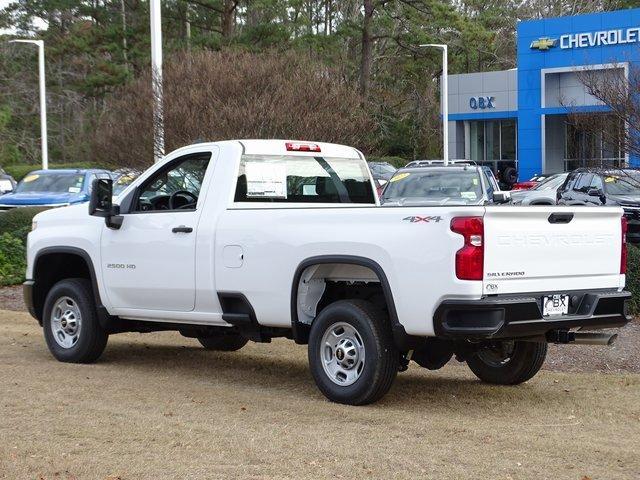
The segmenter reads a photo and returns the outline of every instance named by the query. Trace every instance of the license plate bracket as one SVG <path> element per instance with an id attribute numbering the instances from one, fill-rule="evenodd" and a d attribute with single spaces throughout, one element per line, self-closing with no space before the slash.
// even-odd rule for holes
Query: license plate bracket
<path id="1" fill-rule="evenodd" d="M 542 300 L 543 314 L 544 317 L 548 317 L 559 316 L 568 314 L 569 300 L 569 294 L 555 294 L 553 295 L 543 296 Z"/>

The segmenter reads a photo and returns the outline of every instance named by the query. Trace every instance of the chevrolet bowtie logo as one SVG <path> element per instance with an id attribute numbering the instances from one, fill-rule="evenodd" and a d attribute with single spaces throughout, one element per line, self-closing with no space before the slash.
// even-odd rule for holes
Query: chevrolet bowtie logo
<path id="1" fill-rule="evenodd" d="M 548 37 L 543 37 L 538 39 L 531 42 L 530 47 L 532 49 L 537 49 L 543 51 L 549 50 L 550 48 L 555 47 L 557 43 L 557 39 L 552 39 Z"/>

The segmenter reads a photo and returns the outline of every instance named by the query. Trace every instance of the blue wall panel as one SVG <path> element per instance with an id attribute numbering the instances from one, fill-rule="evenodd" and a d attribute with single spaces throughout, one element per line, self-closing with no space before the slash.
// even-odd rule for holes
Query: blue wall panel
<path id="1" fill-rule="evenodd" d="M 633 64 L 640 61 L 640 33 L 636 34 L 637 40 L 632 43 L 625 43 L 614 45 L 595 45 L 576 48 L 562 48 L 570 43 L 566 40 L 561 42 L 562 36 L 613 30 L 622 30 L 622 34 L 626 36 L 626 28 L 640 28 L 640 9 L 627 10 L 520 22 L 517 27 L 518 109 L 518 151 L 520 178 L 523 179 L 540 172 L 542 165 L 542 153 L 541 116 L 546 113 L 560 113 L 561 109 L 542 109 L 541 70 L 548 68 L 569 68 L 586 65 L 596 65 L 606 63 L 615 63 L 630 62 L 632 70 L 638 66 Z M 548 38 L 556 43 L 546 50 L 531 49 L 531 42 L 543 38 Z M 630 158 L 631 163 L 640 165 L 640 158 Z M 586 109 L 592 111 L 604 110 L 601 108 Z"/>
<path id="2" fill-rule="evenodd" d="M 550 108 L 542 108 L 541 74 L 543 69 L 556 68 L 572 69 L 576 67 L 605 64 L 629 63 L 632 76 L 634 71 L 640 70 L 640 8 L 619 11 L 519 22 L 517 26 L 518 111 L 493 111 L 489 113 L 471 113 L 451 115 L 450 120 L 465 120 L 518 117 L 518 155 L 520 179 L 528 179 L 534 174 L 542 172 L 543 141 L 541 117 L 546 114 L 565 114 L 569 111 L 564 107 Z M 569 43 L 565 40 L 561 43 L 562 36 L 581 34 L 591 34 L 591 40 L 597 32 L 617 31 L 613 35 L 622 35 L 626 39 L 627 29 L 636 29 L 633 43 L 604 44 L 581 47 L 561 48 Z M 531 49 L 532 42 L 540 39 L 549 39 L 555 43 L 546 50 Z M 606 111 L 606 107 L 593 106 L 577 108 L 586 112 Z M 640 157 L 630 157 L 630 164 L 640 167 Z"/>

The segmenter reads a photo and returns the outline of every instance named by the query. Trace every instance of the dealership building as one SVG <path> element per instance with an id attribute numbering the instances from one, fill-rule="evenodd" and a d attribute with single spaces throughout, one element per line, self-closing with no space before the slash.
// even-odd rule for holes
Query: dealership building
<path id="1" fill-rule="evenodd" d="M 626 156 L 618 143 L 593 132 L 581 131 L 580 122 L 567 121 L 575 115 L 607 115 L 607 107 L 590 95 L 582 81 L 586 70 L 590 78 L 608 75 L 620 75 L 627 80 L 640 61 L 640 8 L 628 10 L 519 22 L 517 26 L 517 68 L 512 70 L 450 75 L 448 82 L 449 130 L 449 158 L 466 159 L 489 165 L 497 171 L 516 164 L 521 181 L 539 173 L 559 172 L 587 165 L 599 164 L 605 166 L 640 165 L 640 158 Z"/>

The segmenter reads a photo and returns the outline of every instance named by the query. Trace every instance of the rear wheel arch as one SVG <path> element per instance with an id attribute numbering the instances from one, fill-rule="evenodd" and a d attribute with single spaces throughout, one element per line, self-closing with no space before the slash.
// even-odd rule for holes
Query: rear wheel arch
<path id="1" fill-rule="evenodd" d="M 61 247 L 48 247 L 38 251 L 34 259 L 33 276 L 33 304 L 36 317 L 42 324 L 42 315 L 47 294 L 56 283 L 62 280 L 72 278 L 84 278 L 90 282 L 96 307 L 101 306 L 101 303 L 94 266 L 90 256 L 85 250 L 75 247 L 59 246 Z"/>
<path id="2" fill-rule="evenodd" d="M 362 267 L 372 272 L 372 283 L 377 280 L 386 307 L 396 343 L 400 348 L 406 342 L 408 336 L 399 321 L 390 284 L 386 275 L 379 263 L 367 257 L 344 255 L 322 255 L 308 258 L 300 263 L 296 269 L 293 279 L 291 294 L 291 323 L 293 335 L 296 343 L 304 344 L 308 342 L 309 331 L 311 323 L 305 323 L 299 318 L 298 307 L 299 289 L 304 276 L 311 268 L 325 266 L 351 266 Z M 320 313 L 317 310 L 315 317 Z"/>

